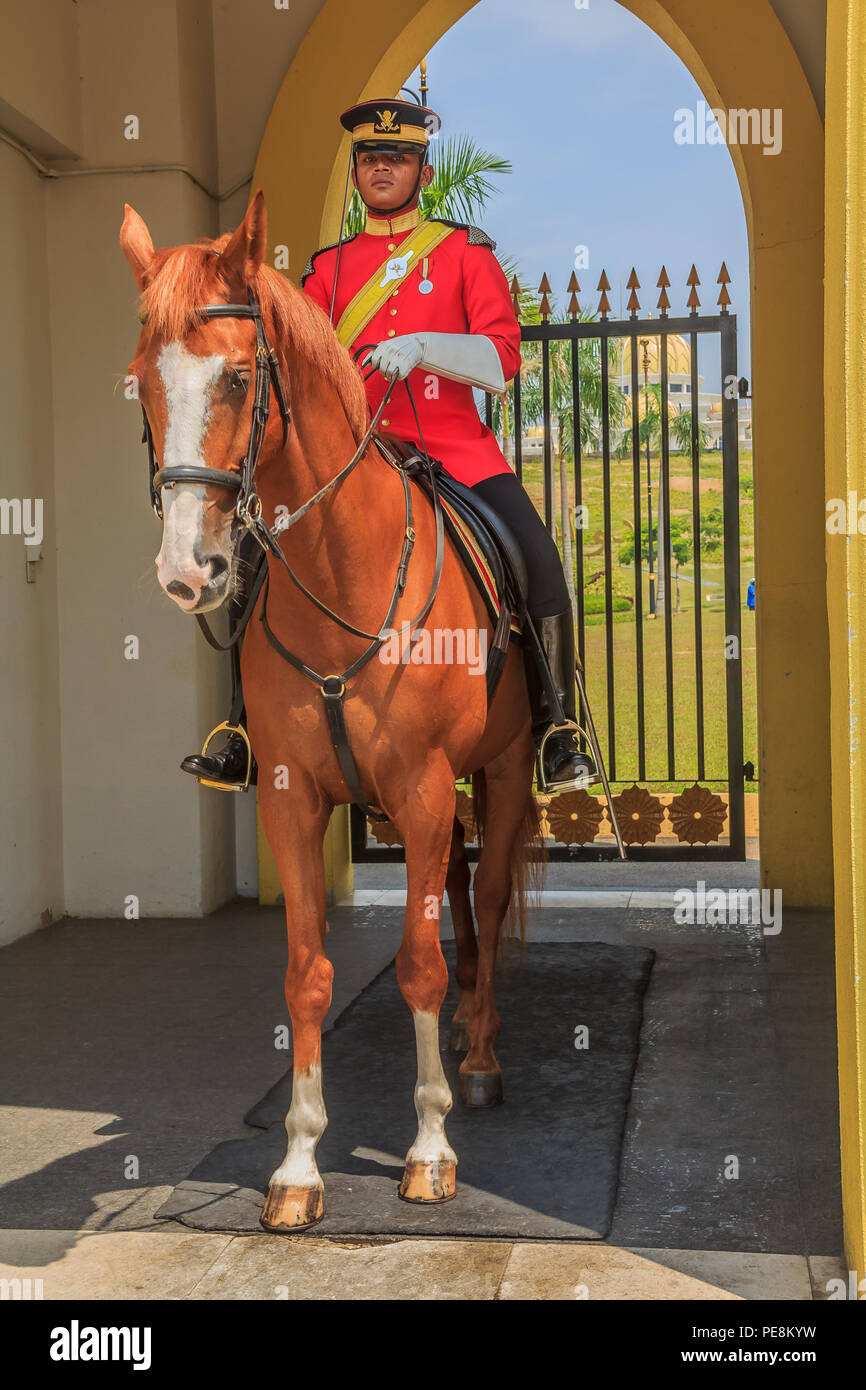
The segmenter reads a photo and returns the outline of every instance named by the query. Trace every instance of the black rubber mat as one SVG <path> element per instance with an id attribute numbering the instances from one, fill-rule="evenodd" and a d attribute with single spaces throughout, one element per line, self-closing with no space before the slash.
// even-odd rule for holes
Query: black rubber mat
<path id="1" fill-rule="evenodd" d="M 443 1204 L 421 1205 L 400 1201 L 396 1190 L 414 1133 L 415 1042 L 411 1015 L 399 992 L 393 963 L 352 1002 L 323 1040 L 324 1096 L 330 1122 L 316 1152 L 324 1183 L 325 1215 L 314 1234 L 488 1236 L 543 1238 L 604 1239 L 611 1225 L 629 1094 L 638 1053 L 643 999 L 655 954 L 650 950 L 597 943 L 534 944 L 499 972 L 496 997 L 502 1025 L 495 1051 L 503 1072 L 505 1103 L 490 1109 L 467 1109 L 457 1100 L 457 1071 L 462 1057 L 447 1052 L 448 1022 L 456 1006 L 457 987 L 453 977 L 454 945 L 443 944 L 451 980 L 441 1022 L 443 1064 L 456 1101 L 445 1126 L 458 1158 L 458 1196 Z M 283 1159 L 286 1143 L 284 1120 L 291 1096 L 290 1072 L 248 1113 L 247 1122 L 267 1127 L 254 1138 L 221 1143 L 202 1160 L 155 1214 L 207 1231 L 256 1232 L 270 1175 Z"/>

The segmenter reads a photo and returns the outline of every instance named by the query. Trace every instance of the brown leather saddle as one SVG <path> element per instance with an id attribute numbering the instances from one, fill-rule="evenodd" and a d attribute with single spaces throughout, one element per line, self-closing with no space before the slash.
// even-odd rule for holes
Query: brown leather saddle
<path id="1" fill-rule="evenodd" d="M 449 474 L 440 461 L 433 460 L 437 490 L 450 507 L 443 509 L 445 525 L 455 544 L 467 570 L 485 602 L 495 633 L 487 664 L 488 700 L 492 697 L 503 666 L 511 632 L 511 618 L 517 618 L 522 627 L 526 621 L 527 574 L 525 560 L 513 534 L 501 517 L 475 492 Z M 382 456 L 393 466 L 405 472 L 415 481 L 432 504 L 429 478 L 417 445 L 384 433 L 377 433 L 374 440 Z M 454 521 L 449 508 L 459 516 L 482 555 L 495 587 L 496 599 L 492 597 L 467 546 L 466 537 Z"/>

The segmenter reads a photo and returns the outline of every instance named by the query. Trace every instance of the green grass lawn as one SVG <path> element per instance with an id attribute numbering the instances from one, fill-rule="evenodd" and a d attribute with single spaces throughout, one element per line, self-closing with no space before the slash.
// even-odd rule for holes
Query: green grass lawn
<path id="1" fill-rule="evenodd" d="M 665 682 L 665 625 L 663 619 L 643 621 L 646 779 L 666 783 L 661 789 L 679 789 L 680 785 L 698 779 L 694 612 L 672 613 L 673 708 L 675 744 L 675 781 L 668 783 L 667 744 L 667 704 Z M 704 777 L 709 780 L 727 780 L 724 611 L 703 609 L 702 616 L 704 699 Z M 616 781 L 638 780 L 636 624 L 633 619 L 614 625 L 613 639 Z M 585 672 L 588 695 L 602 749 L 609 764 L 606 668 L 606 630 L 595 624 L 587 629 Z M 744 760 L 757 761 L 754 616 L 743 612 L 741 648 L 744 708 Z"/>
<path id="2" fill-rule="evenodd" d="M 698 776 L 697 746 L 694 571 L 692 562 L 680 566 L 680 612 L 672 612 L 673 705 L 675 741 L 675 780 L 668 783 L 665 669 L 665 626 L 663 618 L 643 620 L 646 777 L 658 789 L 678 789 Z M 717 596 L 723 593 L 722 548 L 715 555 L 702 555 L 701 615 L 703 632 L 704 724 L 705 779 L 727 781 L 724 604 Z M 638 780 L 636 626 L 633 611 L 614 614 L 613 644 L 616 782 Z M 754 572 L 753 501 L 751 495 L 740 495 L 740 547 L 744 760 L 758 763 L 754 615 L 746 609 L 746 587 Z M 633 517 L 633 468 L 631 460 L 611 460 L 611 543 L 614 592 L 634 598 L 635 567 L 619 565 L 618 548 L 629 533 Z M 584 459 L 582 501 L 589 509 L 589 523 L 583 533 L 585 593 L 603 593 L 603 578 L 590 582 L 604 567 L 604 521 L 601 459 Z M 585 628 L 587 689 L 602 748 L 610 762 L 608 743 L 605 616 L 588 617 Z M 691 461 L 687 456 L 671 455 L 671 517 L 692 515 Z M 709 451 L 701 455 L 701 509 L 722 506 L 722 460 L 719 452 Z M 543 516 L 542 462 L 535 459 L 524 464 L 523 483 Z M 740 480 L 751 478 L 752 456 L 745 454 L 740 457 Z M 646 514 L 645 468 L 641 466 L 641 516 Z M 652 459 L 654 514 L 659 461 Z M 643 583 L 644 614 L 648 609 L 648 580 L 644 566 Z M 677 602 L 672 565 L 672 606 Z M 553 511 L 558 518 L 558 493 Z"/>

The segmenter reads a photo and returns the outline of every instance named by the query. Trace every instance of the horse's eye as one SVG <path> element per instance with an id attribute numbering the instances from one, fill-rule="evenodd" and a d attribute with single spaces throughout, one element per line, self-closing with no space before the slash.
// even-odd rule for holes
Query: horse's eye
<path id="1" fill-rule="evenodd" d="M 236 369 L 231 369 L 228 375 L 227 382 L 227 389 L 230 394 L 237 395 L 242 395 L 246 393 L 250 379 L 250 373 Z"/>

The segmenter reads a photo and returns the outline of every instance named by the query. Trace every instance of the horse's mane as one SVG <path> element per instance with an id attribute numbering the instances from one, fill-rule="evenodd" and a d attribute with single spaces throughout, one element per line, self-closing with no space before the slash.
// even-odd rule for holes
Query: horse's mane
<path id="1" fill-rule="evenodd" d="M 361 377 L 319 306 L 287 279 L 269 266 L 262 265 L 251 283 L 266 318 L 272 317 L 277 332 L 274 347 L 288 346 L 331 383 L 343 405 L 356 442 L 362 438 L 368 423 L 367 403 Z M 179 338 L 190 332 L 198 320 L 196 308 L 213 300 L 213 292 L 222 286 L 218 258 L 211 253 L 222 251 L 230 239 L 228 234 L 215 240 L 156 250 L 150 277 L 141 297 L 141 311 L 151 327 L 170 338 Z"/>

